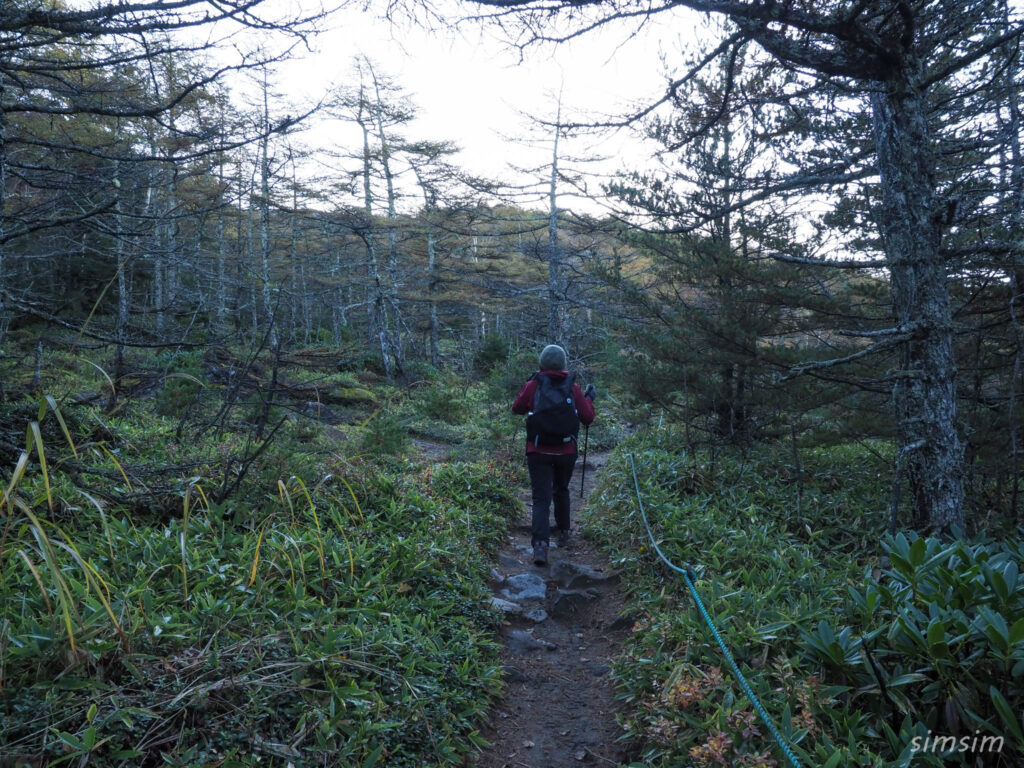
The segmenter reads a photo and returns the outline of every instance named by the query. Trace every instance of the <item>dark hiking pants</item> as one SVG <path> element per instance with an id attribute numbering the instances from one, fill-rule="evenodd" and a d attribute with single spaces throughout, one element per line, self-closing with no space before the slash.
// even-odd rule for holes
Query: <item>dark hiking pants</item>
<path id="1" fill-rule="evenodd" d="M 549 517 L 552 500 L 554 501 L 554 516 L 556 525 L 560 530 L 568 531 L 570 526 L 570 495 L 569 486 L 578 454 L 549 454 L 531 453 L 526 456 L 531 481 L 533 509 L 532 520 L 532 544 L 549 541 L 551 528 Z"/>

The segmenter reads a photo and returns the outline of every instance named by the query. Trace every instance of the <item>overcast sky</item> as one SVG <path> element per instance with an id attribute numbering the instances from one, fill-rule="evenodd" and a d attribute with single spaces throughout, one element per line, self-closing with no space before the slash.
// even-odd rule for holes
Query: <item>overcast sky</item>
<path id="1" fill-rule="evenodd" d="M 528 48 L 521 56 L 494 33 L 477 25 L 465 25 L 460 33 L 431 31 L 411 24 L 391 24 L 370 13 L 351 8 L 338 12 L 329 31 L 316 40 L 317 51 L 285 69 L 285 87 L 293 97 L 301 93 L 314 97 L 332 83 L 351 83 L 352 64 L 356 56 L 366 54 L 413 98 L 420 114 L 412 138 L 452 140 L 462 148 L 459 164 L 474 172 L 493 177 L 509 177 L 508 164 L 527 166 L 546 161 L 549 149 L 530 157 L 530 151 L 513 139 L 527 135 L 525 114 L 549 119 L 554 117 L 555 97 L 561 87 L 566 108 L 590 115 L 613 114 L 663 91 L 662 50 L 677 52 L 681 31 L 655 24 L 632 35 L 628 28 L 609 29 L 559 46 Z M 618 159 L 605 165 L 605 170 L 618 165 L 628 138 L 621 134 L 595 149 Z M 566 145 L 567 151 L 584 153 L 584 143 Z M 463 13 L 476 7 L 464 1 L 457 6 Z"/>

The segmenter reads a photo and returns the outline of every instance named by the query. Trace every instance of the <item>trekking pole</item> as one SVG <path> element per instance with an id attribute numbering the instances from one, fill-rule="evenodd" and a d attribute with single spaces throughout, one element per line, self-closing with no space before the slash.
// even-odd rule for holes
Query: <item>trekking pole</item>
<path id="1" fill-rule="evenodd" d="M 584 495 L 584 486 L 586 470 L 587 451 L 589 435 L 589 425 L 585 425 L 585 438 L 583 460 L 583 467 L 581 475 L 581 485 L 580 498 L 583 499 Z"/>

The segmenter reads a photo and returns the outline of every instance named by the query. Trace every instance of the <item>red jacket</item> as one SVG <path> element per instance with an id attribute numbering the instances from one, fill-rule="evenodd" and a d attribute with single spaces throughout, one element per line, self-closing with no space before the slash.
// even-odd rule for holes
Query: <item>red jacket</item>
<path id="1" fill-rule="evenodd" d="M 533 409 L 534 397 L 538 384 L 535 378 L 531 378 L 523 387 L 513 403 L 511 409 L 513 413 L 525 415 Z M 585 398 L 579 384 L 574 382 L 572 390 L 576 408 L 581 424 L 588 425 L 592 423 L 595 417 L 595 412 L 591 400 Z M 526 448 L 526 453 L 565 454 L 572 454 L 577 453 L 576 441 L 571 441 L 561 445 L 553 445 L 537 446 L 527 439 Z M 570 372 L 564 371 L 542 371 L 542 373 L 556 380 L 564 380 Z"/>

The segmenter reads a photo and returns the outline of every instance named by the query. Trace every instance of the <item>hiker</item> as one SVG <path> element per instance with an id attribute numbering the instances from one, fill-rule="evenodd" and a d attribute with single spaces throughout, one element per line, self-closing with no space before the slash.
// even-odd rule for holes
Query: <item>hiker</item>
<path id="1" fill-rule="evenodd" d="M 595 413 L 592 401 L 597 391 L 591 383 L 583 392 L 567 369 L 567 354 L 561 346 L 547 345 L 539 355 L 540 370 L 531 375 L 514 401 L 512 411 L 517 414 L 528 414 L 526 454 L 532 489 L 532 542 L 534 563 L 539 566 L 547 564 L 550 534 L 549 510 L 553 498 L 555 523 L 558 531 L 557 543 L 560 548 L 568 546 L 570 523 L 570 495 L 569 486 L 577 456 L 577 436 L 580 424 L 589 425 L 594 421 Z"/>

